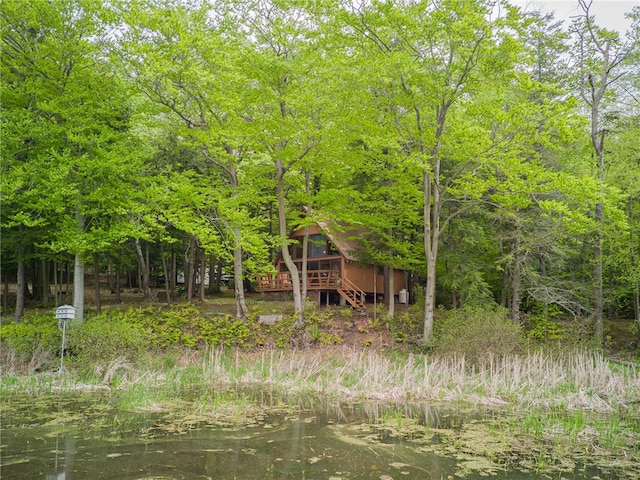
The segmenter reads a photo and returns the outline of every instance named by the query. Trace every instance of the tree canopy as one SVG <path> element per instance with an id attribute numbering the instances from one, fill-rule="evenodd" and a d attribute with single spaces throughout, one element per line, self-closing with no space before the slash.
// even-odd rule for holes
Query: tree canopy
<path id="1" fill-rule="evenodd" d="M 233 274 L 238 318 L 249 314 L 244 295 L 253 276 L 272 270 L 274 256 L 281 255 L 291 276 L 298 322 L 304 322 L 304 273 L 289 257 L 290 232 L 311 223 L 308 213 L 367 228 L 362 257 L 375 264 L 408 272 L 424 309 L 423 343 L 432 336 L 435 309 L 490 301 L 508 306 L 513 322 L 520 322 L 525 311 L 554 305 L 569 315 L 593 317 L 596 337 L 602 338 L 601 315 L 640 317 L 639 79 L 640 8 L 628 12 L 634 23 L 627 35 L 599 28 L 587 1 L 579 0 L 582 14 L 569 26 L 548 15 L 525 13 L 505 1 L 473 0 L 336 1 L 262 0 L 120 0 L 104 3 L 91 0 L 5 1 L 0 5 L 2 36 L 2 276 L 17 283 L 15 318 L 20 320 L 26 296 L 44 297 L 51 278 L 58 284 L 59 265 L 72 260 L 83 277 L 85 263 L 92 261 L 95 270 L 135 271 L 146 296 L 153 273 L 164 278 L 168 302 L 175 293 L 173 280 L 181 270 L 190 286 L 199 276 Z"/>

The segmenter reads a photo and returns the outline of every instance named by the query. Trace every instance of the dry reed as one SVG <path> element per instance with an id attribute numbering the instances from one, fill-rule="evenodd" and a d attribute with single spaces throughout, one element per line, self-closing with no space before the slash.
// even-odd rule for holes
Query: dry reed
<path id="1" fill-rule="evenodd" d="M 314 350 L 269 350 L 254 352 L 211 347 L 198 355 L 191 355 L 169 368 L 133 368 L 123 359 L 105 366 L 99 381 L 125 390 L 130 386 L 167 389 L 177 391 L 193 388 L 208 388 L 245 387 L 287 394 L 315 394 L 342 401 L 374 400 L 396 402 L 457 402 L 493 406 L 509 405 L 518 408 L 538 408 L 558 410 L 588 410 L 607 413 L 640 402 L 640 373 L 637 367 L 611 364 L 600 353 L 584 352 L 552 356 L 540 352 L 500 357 L 488 356 L 483 364 L 469 366 L 463 356 L 443 356 L 408 354 L 392 355 L 345 346 Z M 48 375 L 44 377 L 28 377 L 0 382 L 0 389 L 7 391 L 44 391 L 87 384 L 66 375 Z"/>
<path id="2" fill-rule="evenodd" d="M 562 409 L 581 409 L 608 412 L 640 399 L 640 373 L 636 367 L 618 368 L 598 353 L 577 353 L 558 356 L 551 356 L 536 352 L 526 354 L 491 358 L 480 366 L 468 367 L 464 357 L 425 356 L 421 355 L 391 356 L 370 351 L 343 347 L 330 350 L 272 351 L 257 353 L 233 352 L 233 361 L 229 361 L 231 352 L 215 349 L 209 351 L 203 370 L 210 382 L 217 385 L 237 385 L 273 389 L 289 394 L 312 393 L 331 396 L 344 401 L 367 399 L 390 401 L 457 401 L 487 405 L 505 405 Z"/>

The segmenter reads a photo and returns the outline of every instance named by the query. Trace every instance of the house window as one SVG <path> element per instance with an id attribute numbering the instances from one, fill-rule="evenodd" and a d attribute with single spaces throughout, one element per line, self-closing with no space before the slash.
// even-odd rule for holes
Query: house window
<path id="1" fill-rule="evenodd" d="M 309 258 L 315 258 L 327 256 L 327 243 L 324 235 L 319 234 L 310 235 L 309 250 Z"/>

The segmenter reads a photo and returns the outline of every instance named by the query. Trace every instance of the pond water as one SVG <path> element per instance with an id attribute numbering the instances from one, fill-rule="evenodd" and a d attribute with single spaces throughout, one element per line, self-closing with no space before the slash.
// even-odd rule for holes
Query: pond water
<path id="1" fill-rule="evenodd" d="M 196 412 L 181 407 L 181 413 L 167 411 L 142 413 L 123 409 L 116 397 L 67 395 L 22 397 L 4 397 L 0 403 L 2 422 L 0 433 L 0 477 L 7 480 L 36 479 L 76 480 L 125 479 L 240 479 L 371 479 L 382 480 L 401 479 L 498 478 L 521 479 L 545 478 L 568 479 L 619 478 L 595 470 L 575 468 L 573 472 L 543 476 L 533 471 L 504 470 L 473 454 L 455 455 L 456 445 L 449 445 L 445 432 L 493 413 L 489 411 L 460 415 L 454 412 L 423 405 L 404 406 L 369 403 L 342 405 L 306 399 L 289 400 L 275 409 L 266 408 L 243 423 L 207 420 Z M 214 401 L 208 408 L 216 409 Z"/>

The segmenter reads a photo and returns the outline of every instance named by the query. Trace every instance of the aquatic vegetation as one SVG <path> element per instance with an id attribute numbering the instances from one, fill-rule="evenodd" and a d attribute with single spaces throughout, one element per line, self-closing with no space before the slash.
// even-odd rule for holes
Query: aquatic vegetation
<path id="1" fill-rule="evenodd" d="M 573 471 L 585 464 L 617 472 L 623 479 L 640 473 L 633 464 L 640 464 L 640 428 L 639 423 L 640 373 L 635 367 L 610 363 L 599 353 L 579 352 L 551 356 L 538 351 L 519 355 L 488 356 L 483 364 L 469 365 L 463 356 L 426 355 L 397 352 L 393 354 L 342 346 L 300 350 L 263 349 L 255 350 L 210 346 L 203 349 L 167 349 L 164 354 L 140 357 L 135 364 L 120 356 L 92 366 L 94 374 L 87 376 L 73 371 L 22 376 L 3 375 L 0 379 L 0 392 L 5 396 L 18 392 L 33 395 L 104 391 L 109 394 L 109 403 L 123 415 L 142 413 L 162 416 L 155 428 L 168 433 L 187 432 L 205 425 L 233 429 L 251 425 L 279 428 L 267 420 L 274 411 L 293 416 L 321 398 L 333 406 L 363 404 L 366 419 L 356 431 L 335 428 L 344 443 L 386 444 L 398 441 L 410 442 L 416 450 L 456 458 L 459 476 L 472 471 L 492 474 L 508 468 L 540 473 Z M 464 415 L 444 415 L 424 405 L 444 405 Z"/>
<path id="2" fill-rule="evenodd" d="M 124 356 L 117 355 L 107 361 L 93 363 L 92 376 L 77 375 L 71 370 L 62 375 L 56 373 L 21 376 L 3 375 L 0 381 L 0 388 L 11 391 L 34 390 L 73 389 L 85 384 L 125 390 L 141 383 L 179 393 L 196 388 L 240 386 L 265 389 L 288 394 L 320 393 L 343 401 L 365 399 L 392 401 L 456 401 L 485 406 L 508 406 L 530 410 L 534 408 L 562 411 L 591 411 L 609 413 L 625 409 L 640 397 L 640 373 L 637 368 L 620 366 L 609 362 L 599 353 L 578 353 L 550 356 L 537 352 L 516 356 L 488 357 L 484 364 L 469 367 L 464 357 L 409 354 L 390 355 L 367 350 L 336 346 L 314 350 L 282 350 L 274 349 L 251 351 L 210 346 L 202 350 L 179 351 L 168 350 L 166 354 L 140 358 L 137 363 L 132 363 Z"/>

